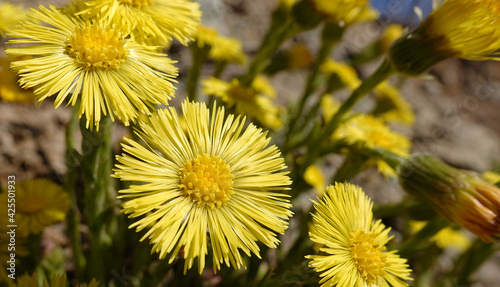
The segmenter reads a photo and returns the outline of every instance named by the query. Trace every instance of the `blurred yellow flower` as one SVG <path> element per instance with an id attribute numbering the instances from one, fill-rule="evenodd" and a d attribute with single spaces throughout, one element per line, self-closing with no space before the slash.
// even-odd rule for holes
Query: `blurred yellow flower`
<path id="1" fill-rule="evenodd" d="M 369 4 L 369 0 L 339 0 L 335 1 L 327 0 L 312 0 L 316 10 L 320 13 L 328 17 L 331 21 L 343 22 L 347 25 L 356 23 L 357 22 L 375 20 L 378 14 Z"/>
<path id="2" fill-rule="evenodd" d="M 25 90 L 19 87 L 17 83 L 19 79 L 18 75 L 9 69 L 10 67 L 11 60 L 4 57 L 0 57 L 0 98 L 4 101 L 8 102 L 25 103 L 33 103 L 35 100 L 35 96 L 32 90 Z"/>
<path id="3" fill-rule="evenodd" d="M 26 15 L 27 11 L 22 5 L 16 5 L 9 2 L 0 2 L 0 38 L 5 37 L 7 30 L 14 27 L 22 18 Z"/>
<path id="4" fill-rule="evenodd" d="M 411 144 L 410 140 L 406 137 L 393 131 L 381 120 L 371 115 L 361 114 L 340 125 L 335 134 L 334 133 L 334 138 L 342 140 L 352 145 L 361 145 L 362 148 L 369 148 L 377 147 L 382 148 L 395 154 L 396 155 L 407 158 L 409 155 Z M 372 163 L 376 164 L 380 173 L 387 177 L 392 177 L 397 176 L 396 171 L 391 167 L 382 159 L 374 159 Z"/>
<path id="5" fill-rule="evenodd" d="M 326 185 L 326 179 L 320 167 L 316 165 L 311 165 L 305 170 L 304 175 L 304 180 L 315 189 L 318 195 L 318 197 L 321 197 L 324 192 Z"/>
<path id="6" fill-rule="evenodd" d="M 218 97 L 231 108 L 235 108 L 236 113 L 245 115 L 252 119 L 256 120 L 265 127 L 272 129 L 277 129 L 281 127 L 282 123 L 280 117 L 281 111 L 279 107 L 275 105 L 271 99 L 276 97 L 276 92 L 270 83 L 263 76 L 257 76 L 253 82 L 250 88 L 244 86 L 239 83 L 238 79 L 234 79 L 229 83 L 212 77 L 203 81 L 202 88 L 204 94 Z"/>
<path id="7" fill-rule="evenodd" d="M 495 0 L 446 0 L 426 18 L 415 31 L 397 40 L 391 47 L 389 55 L 392 63 L 398 72 L 410 75 L 418 75 L 424 72 L 435 64 L 443 60 L 454 57 L 471 60 L 499 60 L 500 38 L 500 3 Z"/>
<path id="8" fill-rule="evenodd" d="M 389 24 L 385 29 L 382 35 L 377 41 L 377 42 L 379 46 L 379 51 L 382 53 L 386 52 L 389 48 L 392 43 L 397 39 L 403 35 L 404 29 L 401 25 L 397 24 Z"/>
<path id="9" fill-rule="evenodd" d="M 383 120 L 387 122 L 398 122 L 407 125 L 412 125 L 415 120 L 415 116 L 412 109 L 411 105 L 404 99 L 398 89 L 392 86 L 386 80 L 380 84 L 374 89 L 374 93 L 377 98 L 378 102 L 374 112 L 376 116 Z"/>
<path id="10" fill-rule="evenodd" d="M 286 51 L 287 69 L 292 71 L 309 67 L 313 62 L 313 57 L 309 49 L 306 45 L 302 44 L 298 44 L 293 46 L 293 47 Z"/>
<path id="11" fill-rule="evenodd" d="M 40 6 L 40 10 L 32 10 L 25 19 L 8 35 L 14 38 L 7 43 L 23 45 L 6 49 L 7 54 L 14 56 L 33 55 L 33 59 L 14 61 L 10 66 L 20 74 L 20 83 L 23 88 L 36 87 L 37 100 L 41 101 L 55 94 L 55 107 L 59 106 L 69 97 L 69 104 L 74 105 L 80 100 L 79 116 L 86 115 L 87 127 L 98 126 L 102 114 L 111 116 L 112 121 L 116 117 L 127 125 L 142 112 L 150 115 L 149 108 L 159 104 L 167 104 L 169 97 L 174 94 L 173 78 L 177 76 L 177 69 L 172 65 L 172 61 L 163 54 L 155 52 L 157 48 L 137 44 L 118 31 L 108 26 L 93 24 L 77 18 L 70 18 L 54 6 L 47 8 Z M 44 24 L 52 26 L 49 30 Z"/>
<path id="12" fill-rule="evenodd" d="M 356 71 L 353 67 L 341 62 L 338 62 L 332 59 L 328 59 L 321 65 L 321 72 L 329 76 L 334 76 L 338 78 L 343 85 L 348 87 L 350 90 L 354 90 L 361 84 L 361 80 L 360 80 Z"/>
<path id="13" fill-rule="evenodd" d="M 470 238 L 465 235 L 462 231 L 454 229 L 451 227 L 446 227 L 441 230 L 429 239 L 434 242 L 435 242 L 438 247 L 442 249 L 449 248 L 453 248 L 457 250 L 462 252 L 466 250 L 471 244 Z M 411 230 L 415 233 L 417 232 L 425 226 L 426 222 L 422 221 L 411 221 L 409 222 Z"/>
<path id="14" fill-rule="evenodd" d="M 208 248 L 212 248 L 214 272 L 224 263 L 237 269 L 245 266 L 241 251 L 248 255 L 252 253 L 260 258 L 258 241 L 273 249 L 279 245 L 277 234 L 283 234 L 288 227 L 288 220 L 292 214 L 286 192 L 291 182 L 285 165 L 276 146 L 269 146 L 270 138 L 253 124 L 247 126 L 243 117 L 231 115 L 226 116 L 223 108 L 213 107 L 212 112 L 203 104 L 184 102 L 182 107 L 187 129 L 182 128 L 179 116 L 174 108 L 160 109 L 150 119 L 149 123 L 140 123 L 139 135 L 147 144 L 147 148 L 130 139 L 125 139 L 124 154 L 118 157 L 114 175 L 124 181 L 142 182 L 142 185 L 132 185 L 129 189 L 121 190 L 122 198 L 128 200 L 123 203 L 123 211 L 134 218 L 142 217 L 129 227 L 137 227 L 137 231 L 149 229 L 141 240 L 149 238 L 153 246 L 153 252 L 158 252 L 161 259 L 168 256 L 170 264 L 176 259 L 181 248 L 185 259 L 184 272 L 191 268 L 197 257 L 199 274 L 203 272 Z"/>
<path id="15" fill-rule="evenodd" d="M 16 231 L 18 236 L 25 237 L 30 234 L 36 234 L 42 232 L 45 227 L 51 225 L 56 222 L 64 220 L 70 206 L 69 196 L 60 186 L 46 179 L 41 178 L 39 179 L 34 179 L 21 182 L 16 185 L 16 223 L 18 227 Z M 7 193 L 0 194 L 0 202 L 7 202 Z"/>
<path id="16" fill-rule="evenodd" d="M 374 222 L 372 210 L 373 203 L 364 193 L 360 187 L 348 183 L 344 184 L 336 183 L 335 186 L 328 186 L 322 199 L 314 204 L 313 225 L 309 234 L 312 242 L 322 245 L 319 255 L 309 255 L 305 257 L 311 260 L 308 265 L 316 270 L 322 278 L 319 283 L 325 286 L 349 287 L 356 286 L 408 286 L 405 280 L 412 280 L 406 259 L 400 258 L 395 251 L 386 252 L 386 243 L 393 238 L 388 236 L 390 229 L 385 227 L 380 220 Z"/>
<path id="17" fill-rule="evenodd" d="M 200 25 L 194 35 L 196 41 L 196 45 L 200 48 L 207 46 L 210 48 L 208 56 L 215 61 L 231 63 L 235 63 L 242 64 L 246 61 L 246 56 L 243 51 L 242 44 L 238 39 L 227 37 L 220 35 L 215 29 L 201 25 Z"/>
<path id="18" fill-rule="evenodd" d="M 329 122 L 337 112 L 339 109 L 341 105 L 342 104 L 338 101 L 332 96 L 328 94 L 325 94 L 321 99 L 320 105 L 323 116 L 325 122 Z"/>
<path id="19" fill-rule="evenodd" d="M 192 39 L 192 35 L 196 30 L 201 18 L 201 13 L 198 3 L 187 0 L 93 0 L 84 2 L 88 8 L 80 12 L 83 17 L 107 19 L 109 25 L 116 25 L 117 29 L 133 35 L 136 41 L 158 45 L 168 45 L 174 38 L 185 46 Z"/>

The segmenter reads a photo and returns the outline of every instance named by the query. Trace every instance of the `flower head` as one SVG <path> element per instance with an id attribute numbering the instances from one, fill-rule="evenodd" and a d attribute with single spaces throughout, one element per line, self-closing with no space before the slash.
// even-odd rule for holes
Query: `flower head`
<path id="1" fill-rule="evenodd" d="M 308 265 L 320 273 L 322 286 L 337 286 L 341 287 L 348 286 L 408 286 L 403 280 L 413 280 L 409 277 L 411 272 L 406 263 L 406 259 L 400 258 L 395 251 L 386 252 L 386 244 L 392 237 L 388 236 L 390 229 L 385 227 L 380 220 L 374 222 L 372 210 L 373 203 L 364 193 L 360 187 L 354 185 L 337 183 L 327 187 L 323 198 L 314 205 L 316 211 L 313 215 L 313 222 L 314 228 L 310 228 L 310 237 L 313 242 L 322 246 L 319 255 L 310 255 L 305 257 L 312 260 Z"/>
<path id="2" fill-rule="evenodd" d="M 273 129 L 281 127 L 282 123 L 280 117 L 280 109 L 269 99 L 276 97 L 276 92 L 274 89 L 264 77 L 257 76 L 252 83 L 250 88 L 244 86 L 239 83 L 238 79 L 233 79 L 230 83 L 214 78 L 210 78 L 203 81 L 203 93 L 221 98 L 222 101 L 227 104 L 229 108 L 234 107 L 236 112 L 247 116 L 260 122 L 264 126 Z"/>
<path id="3" fill-rule="evenodd" d="M 45 227 L 51 225 L 56 222 L 64 220 L 70 206 L 69 196 L 60 186 L 54 183 L 49 180 L 40 178 L 41 179 L 34 179 L 21 182 L 16 185 L 16 222 L 18 226 L 17 231 L 20 237 L 25 237 L 29 234 L 36 234 L 42 232 Z M 2 202 L 7 202 L 7 193 L 0 194 L 0 200 L 5 200 Z"/>
<path id="4" fill-rule="evenodd" d="M 417 75 L 424 72 L 435 64 L 443 60 L 454 57 L 471 60 L 499 60 L 500 38 L 500 2 L 493 0 L 445 0 L 442 5 L 433 11 L 420 25 L 414 32 L 402 37 L 393 44 L 389 53 L 390 60 L 399 72 L 410 75 Z"/>
<path id="5" fill-rule="evenodd" d="M 243 51 L 242 44 L 238 39 L 223 36 L 218 33 L 215 29 L 201 25 L 199 25 L 194 37 L 196 40 L 196 44 L 200 49 L 206 46 L 209 48 L 209 52 L 208 56 L 215 61 L 222 62 L 243 64 L 246 60 L 246 56 Z"/>
<path id="6" fill-rule="evenodd" d="M 90 18 L 99 17 L 108 21 L 108 24 L 115 24 L 121 30 L 133 35 L 136 40 L 141 43 L 150 43 L 156 45 L 171 43 L 173 37 L 184 45 L 187 45 L 200 22 L 201 12 L 199 9 L 199 4 L 188 0 L 92 0 L 84 2 L 88 8 L 78 13 L 81 15 Z"/>
<path id="7" fill-rule="evenodd" d="M 380 84 L 374 89 L 374 93 L 377 98 L 377 105 L 372 113 L 379 117 L 381 119 L 387 122 L 398 122 L 407 125 L 412 125 L 415 120 L 415 116 L 412 109 L 411 105 L 404 99 L 398 89 L 392 86 L 386 81 L 385 81 Z"/>
<path id="8" fill-rule="evenodd" d="M 35 96 L 32 90 L 27 90 L 21 89 L 17 83 L 19 79 L 18 75 L 9 69 L 10 67 L 11 60 L 4 57 L 0 57 L 0 98 L 4 101 L 8 102 L 25 103 L 33 103 L 35 99 Z"/>
<path id="9" fill-rule="evenodd" d="M 7 2 L 2 2 L 0 5 L 0 37 L 4 37 L 6 33 L 9 29 L 13 27 L 26 15 L 27 11 L 22 5 L 15 5 L 11 3 Z"/>
<path id="10" fill-rule="evenodd" d="M 328 59 L 321 65 L 321 72 L 329 76 L 329 89 L 334 90 L 347 86 L 351 91 L 356 89 L 361 83 L 361 82 L 356 71 L 353 67 L 341 62 L 338 62 L 332 59 Z"/>
<path id="11" fill-rule="evenodd" d="M 141 123 L 137 134 L 147 143 L 147 148 L 132 140 L 125 139 L 124 154 L 119 156 L 114 175 L 123 180 L 143 183 L 120 191 L 123 199 L 130 199 L 123 203 L 123 211 L 135 218 L 142 217 L 130 227 L 137 227 L 138 231 L 149 228 L 143 239 L 149 238 L 153 246 L 153 252 L 158 252 L 161 259 L 169 256 L 169 262 L 173 262 L 181 249 L 186 260 L 183 271 L 190 269 L 197 257 L 199 273 L 203 271 L 209 246 L 212 250 L 214 271 L 219 269 L 224 262 L 238 269 L 245 265 L 240 250 L 249 256 L 252 252 L 260 259 L 258 241 L 273 249 L 280 243 L 275 235 L 284 233 L 288 226 L 287 220 L 292 214 L 286 193 L 290 180 L 284 171 L 285 165 L 276 146 L 268 146 L 270 140 L 263 131 L 252 124 L 245 128 L 245 118 L 224 115 L 224 109 L 214 106 L 212 114 L 204 104 L 184 102 L 182 108 L 187 128 L 182 127 L 179 116 L 173 108 L 158 110 L 150 119 L 149 123 Z"/>
<path id="12" fill-rule="evenodd" d="M 384 149 L 398 156 L 406 158 L 409 154 L 411 143 L 407 137 L 393 131 L 381 120 L 371 115 L 361 114 L 340 125 L 333 137 L 344 141 L 351 145 L 357 146 L 361 148 L 365 148 L 370 149 L 375 147 Z M 397 175 L 393 168 L 389 166 L 386 162 L 381 159 L 375 159 L 374 162 L 377 166 L 379 171 L 383 174 L 388 177 Z"/>
<path id="13" fill-rule="evenodd" d="M 500 233 L 500 189 L 493 185 L 481 179 L 479 175 L 471 171 L 456 169 L 429 155 L 423 154 L 417 154 L 406 160 L 399 168 L 399 180 L 402 187 L 409 193 L 429 203 L 437 213 L 467 229 L 485 241 L 492 242 Z"/>
<path id="14" fill-rule="evenodd" d="M 323 0 L 312 0 L 316 10 L 320 13 L 328 17 L 337 21 L 346 21 L 351 22 L 359 16 L 365 14 L 366 12 L 365 8 L 369 7 L 369 0 L 341 0 L 337 1 Z"/>
<path id="15" fill-rule="evenodd" d="M 38 100 L 42 101 L 49 96 L 56 95 L 54 106 L 59 107 L 67 97 L 72 106 L 80 99 L 79 116 L 86 115 L 87 127 L 92 128 L 100 122 L 101 114 L 108 115 L 113 119 L 116 117 L 127 125 L 137 117 L 140 111 L 149 115 L 149 108 L 161 103 L 166 104 L 174 90 L 172 82 L 178 71 L 168 57 L 156 52 L 156 48 L 137 44 L 117 30 L 108 26 L 86 22 L 78 18 L 71 18 L 53 6 L 47 9 L 41 5 L 39 10 L 32 10 L 24 20 L 10 34 L 12 44 L 29 44 L 19 47 L 13 47 L 6 50 L 8 54 L 15 56 L 32 55 L 36 58 L 12 62 L 11 67 L 19 73 L 21 78 L 20 83 L 23 88 L 37 87 L 34 92 Z M 50 25 L 50 29 L 43 24 Z"/>

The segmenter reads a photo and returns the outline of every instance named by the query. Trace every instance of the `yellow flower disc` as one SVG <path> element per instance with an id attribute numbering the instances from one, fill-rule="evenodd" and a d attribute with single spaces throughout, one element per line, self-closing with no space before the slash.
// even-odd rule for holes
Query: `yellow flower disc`
<path id="1" fill-rule="evenodd" d="M 105 29 L 98 27 L 93 27 L 88 24 L 81 28 L 77 27 L 75 31 L 69 40 L 66 46 L 66 51 L 69 56 L 75 59 L 76 63 L 87 69 L 118 69 L 125 60 L 129 52 L 125 48 L 125 40 L 120 36 L 116 30 L 112 29 Z"/>
<path id="2" fill-rule="evenodd" d="M 186 162 L 179 172 L 181 183 L 179 186 L 183 194 L 199 206 L 207 206 L 211 208 L 219 208 L 225 204 L 231 197 L 233 193 L 233 181 L 234 177 L 230 172 L 229 166 L 218 156 L 210 156 L 207 154 L 199 155 L 195 158 Z"/>
<path id="3" fill-rule="evenodd" d="M 351 235 L 350 244 L 350 250 L 355 261 L 360 274 L 369 285 L 378 282 L 379 278 L 385 276 L 385 272 L 387 255 L 383 252 L 387 248 L 383 245 L 376 243 L 375 239 L 379 234 L 373 232 L 357 231 Z"/>

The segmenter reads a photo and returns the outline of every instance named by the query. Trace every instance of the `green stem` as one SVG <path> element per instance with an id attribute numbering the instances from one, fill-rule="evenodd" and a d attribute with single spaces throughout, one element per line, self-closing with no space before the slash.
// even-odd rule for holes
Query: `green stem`
<path id="1" fill-rule="evenodd" d="M 341 40 L 344 28 L 332 23 L 326 23 L 323 29 L 322 35 L 323 34 L 321 46 L 318 52 L 311 71 L 308 77 L 305 88 L 301 97 L 296 114 L 292 117 L 287 131 L 285 144 L 290 142 L 290 138 L 296 131 L 295 127 L 300 119 L 305 108 L 305 104 L 310 96 L 317 88 L 317 80 L 320 70 L 321 65 L 323 64 L 330 54 L 330 53 L 337 43 Z M 299 129 L 300 131 L 307 122 L 303 122 L 302 126 Z M 285 147 L 284 150 L 288 151 L 289 147 Z M 317 104 L 316 110 L 319 108 L 319 104 Z M 309 120 L 310 116 L 307 117 Z M 317 102 L 319 103 L 320 99 Z"/>
<path id="2" fill-rule="evenodd" d="M 409 258 L 413 254 L 426 248 L 431 245 L 430 238 L 445 227 L 449 226 L 450 222 L 442 217 L 436 216 L 428 222 L 424 228 L 423 228 L 412 237 L 403 244 L 399 249 L 398 254 L 403 258 Z"/>
<path id="3" fill-rule="evenodd" d="M 256 55 L 252 60 L 245 75 L 241 76 L 241 84 L 248 87 L 253 81 L 257 75 L 263 71 L 267 66 L 270 59 L 273 54 L 284 41 L 290 37 L 295 33 L 294 23 L 291 17 L 287 17 L 281 25 L 271 25 L 268 32 L 266 34 Z"/>
<path id="4" fill-rule="evenodd" d="M 454 284 L 453 286 L 468 286 L 470 285 L 469 277 L 489 258 L 498 250 L 500 249 L 500 245 L 498 244 L 487 243 L 480 239 L 476 239 L 472 244 L 467 251 L 462 254 L 455 262 L 453 270 L 443 278 L 443 284 L 438 286 L 451 286 L 451 284 L 448 285 L 444 282 L 449 281 L 447 282 Z"/>
<path id="5" fill-rule="evenodd" d="M 362 83 L 350 96 L 346 101 L 344 101 L 337 112 L 316 139 L 309 140 L 308 152 L 306 155 L 302 169 L 306 168 L 313 162 L 314 162 L 319 154 L 320 150 L 313 147 L 317 146 L 321 146 L 326 139 L 334 132 L 343 119 L 343 118 L 361 98 L 371 91 L 379 84 L 390 76 L 395 72 L 391 64 L 386 59 L 381 65 L 376 72 L 362 82 Z"/>
<path id="6" fill-rule="evenodd" d="M 86 260 L 82 249 L 80 227 L 80 215 L 77 198 L 76 190 L 78 174 L 79 159 L 76 150 L 76 145 L 74 137 L 78 124 L 78 115 L 79 103 L 73 107 L 72 115 L 66 129 L 66 133 L 65 137 L 66 143 L 66 161 L 67 171 L 64 180 L 64 187 L 70 198 L 71 202 L 71 208 L 68 213 L 66 221 L 67 223 L 67 230 L 72 250 L 75 275 L 78 280 L 83 280 L 83 273 L 86 267 Z"/>
<path id="7" fill-rule="evenodd" d="M 376 72 L 362 82 L 362 83 L 350 96 L 347 100 L 343 102 L 338 111 L 331 120 L 325 128 L 323 133 L 319 137 L 318 141 L 321 142 L 334 132 L 343 118 L 361 98 L 374 89 L 378 85 L 385 80 L 395 72 L 391 64 L 386 60 L 384 61 L 377 70 Z"/>
<path id="8" fill-rule="evenodd" d="M 111 140 L 111 135 L 112 123 L 110 117 L 103 117 L 98 130 L 87 130 L 85 126 L 85 119 L 80 120 L 80 125 L 82 136 L 82 148 L 83 158 L 81 166 L 84 183 L 84 199 L 85 204 L 84 215 L 89 228 L 90 245 L 88 257 L 87 279 L 95 278 L 101 282 L 106 282 L 104 273 L 105 265 L 104 255 L 111 245 L 109 237 L 106 230 L 107 224 L 105 221 L 107 211 L 111 208 L 114 208 L 111 185 L 112 181 L 110 176 L 112 163 Z"/>
<path id="9" fill-rule="evenodd" d="M 203 64 L 207 57 L 210 50 L 210 46 L 206 45 L 200 49 L 195 43 L 191 45 L 192 63 L 187 81 L 186 88 L 188 96 L 190 101 L 197 101 L 198 82 L 200 77 Z"/>
<path id="10" fill-rule="evenodd" d="M 215 69 L 213 77 L 216 78 L 220 78 L 223 72 L 227 65 L 227 62 L 225 61 L 217 61 L 215 64 Z"/>
<path id="11" fill-rule="evenodd" d="M 336 172 L 334 176 L 332 177 L 331 184 L 335 184 L 335 182 L 347 182 L 355 176 L 366 168 L 366 163 L 369 158 L 362 155 L 356 156 L 358 155 L 350 156 L 348 155 L 345 159 L 343 163 Z"/>

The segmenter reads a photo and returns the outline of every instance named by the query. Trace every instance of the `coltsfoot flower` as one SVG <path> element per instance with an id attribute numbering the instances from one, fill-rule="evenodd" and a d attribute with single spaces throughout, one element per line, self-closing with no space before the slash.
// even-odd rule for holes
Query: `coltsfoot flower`
<path id="1" fill-rule="evenodd" d="M 86 115 L 88 128 L 98 127 L 102 113 L 110 116 L 113 121 L 115 117 L 127 125 L 141 113 L 151 114 L 148 109 L 158 104 L 166 104 L 174 92 L 173 80 L 177 75 L 177 70 L 170 59 L 164 55 L 156 52 L 156 47 L 137 44 L 119 31 L 109 26 L 84 21 L 79 18 L 72 18 L 54 6 L 47 8 L 40 6 L 40 10 L 32 10 L 27 16 L 9 35 L 12 39 L 7 43 L 23 45 L 6 49 L 7 54 L 14 56 L 34 56 L 33 59 L 14 61 L 10 66 L 20 74 L 20 85 L 25 88 L 35 87 L 38 102 L 55 94 L 55 107 L 59 107 L 69 97 L 69 104 L 74 105 L 80 100 L 79 116 Z"/>
<path id="2" fill-rule="evenodd" d="M 391 47 L 389 51 L 389 59 L 398 72 L 409 75 L 418 75 L 426 71 L 435 64 L 443 60 L 454 57 L 471 60 L 499 60 L 500 38 L 500 3 L 495 0 L 446 0 L 425 19 L 416 30 L 398 39 Z"/>
<path id="3" fill-rule="evenodd" d="M 117 25 L 117 28 L 133 35 L 138 42 L 143 43 L 148 43 L 156 45 L 169 44 L 174 38 L 184 45 L 187 45 L 200 22 L 201 14 L 198 3 L 187 0 L 93 0 L 84 2 L 88 8 L 78 13 L 85 17 L 93 18 L 97 17 L 108 20 L 110 25 L 112 24 Z"/>
<path id="4" fill-rule="evenodd" d="M 365 148 L 369 149 L 376 148 L 382 148 L 400 157 L 408 158 L 411 146 L 411 142 L 407 137 L 392 130 L 381 120 L 371 115 L 361 114 L 341 124 L 333 136 L 334 139 L 339 139 L 344 141 L 351 145 L 359 145 L 360 148 Z M 397 173 L 387 162 L 382 159 L 374 159 L 372 163 L 376 164 L 380 173 L 387 177 L 396 177 Z"/>
<path id="5" fill-rule="evenodd" d="M 245 128 L 245 119 L 231 115 L 225 116 L 223 108 L 214 106 L 211 113 L 204 104 L 184 102 L 182 108 L 186 126 L 182 126 L 180 119 L 174 108 L 158 110 L 147 123 L 141 122 L 137 133 L 148 147 L 129 139 L 124 139 L 124 154 L 119 156 L 114 175 L 122 180 L 142 183 L 133 185 L 128 189 L 120 191 L 124 200 L 123 211 L 134 218 L 141 217 L 129 227 L 137 227 L 137 231 L 149 229 L 141 240 L 149 238 L 154 252 L 158 252 L 160 258 L 168 257 L 169 262 L 174 262 L 182 248 L 185 261 L 184 272 L 191 268 L 198 257 L 198 269 L 201 274 L 205 266 L 206 255 L 210 247 L 213 255 L 213 270 L 219 270 L 222 263 L 237 269 L 244 267 L 241 251 L 250 256 L 252 252 L 260 259 L 258 241 L 271 248 L 276 248 L 280 241 L 275 237 L 288 229 L 288 220 L 292 214 L 286 191 L 291 182 L 285 171 L 285 165 L 276 146 L 269 146 L 270 140 L 263 131 L 252 124 Z"/>
<path id="6" fill-rule="evenodd" d="M 313 225 L 309 233 L 311 240 L 320 246 L 320 254 L 305 256 L 312 261 L 308 265 L 320 273 L 322 286 L 350 287 L 355 286 L 408 286 L 405 280 L 411 280 L 410 275 L 411 271 L 408 267 L 407 260 L 399 257 L 395 251 L 386 251 L 386 243 L 393 238 L 389 236 L 390 228 L 386 228 L 380 220 L 374 222 L 372 210 L 373 203 L 364 193 L 360 187 L 349 184 L 334 183 L 336 184 L 328 186 L 322 199 L 314 204 Z"/>
<path id="7" fill-rule="evenodd" d="M 202 88 L 204 94 L 218 97 L 231 108 L 234 107 L 237 113 L 245 115 L 252 119 L 256 120 L 264 126 L 271 129 L 277 129 L 281 127 L 282 123 L 280 117 L 281 111 L 279 107 L 273 103 L 271 99 L 276 97 L 276 92 L 270 83 L 263 76 L 257 76 L 252 83 L 250 88 L 241 85 L 238 79 L 234 79 L 230 82 L 226 82 L 216 78 L 211 77 L 203 81 Z"/>
<path id="8" fill-rule="evenodd" d="M 482 239 L 486 242 L 493 242 L 500 234 L 500 189 L 484 180 L 477 174 L 471 171 L 456 169 L 429 155 L 419 154 L 411 157 L 402 164 L 399 169 L 399 180 L 402 186 L 407 192 L 428 202 L 437 213 L 467 229 Z"/>
<path id="9" fill-rule="evenodd" d="M 36 234 L 42 232 L 44 228 L 60 221 L 64 220 L 68 211 L 70 206 L 70 202 L 68 194 L 58 185 L 46 179 L 41 178 L 39 179 L 34 179 L 21 182 L 16 185 L 16 224 L 18 225 L 17 234 L 22 237 L 26 237 L 30 234 Z M 5 192 L 0 195 L 1 202 L 7 202 L 7 193 Z"/>
<path id="10" fill-rule="evenodd" d="M 12 28 L 26 15 L 27 11 L 22 5 L 17 5 L 7 2 L 2 2 L 0 5 L 0 38 L 4 37 L 8 29 Z"/>

